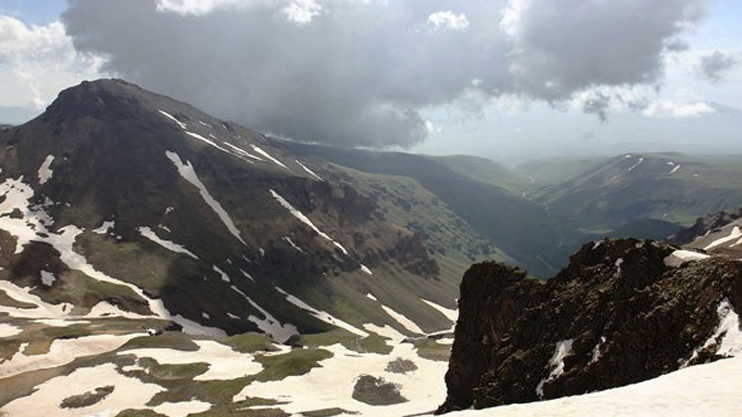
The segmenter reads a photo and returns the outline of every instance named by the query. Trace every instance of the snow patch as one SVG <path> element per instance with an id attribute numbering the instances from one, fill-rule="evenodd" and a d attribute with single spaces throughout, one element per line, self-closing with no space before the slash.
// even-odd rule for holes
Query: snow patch
<path id="1" fill-rule="evenodd" d="M 112 229 L 116 226 L 114 221 L 104 221 L 101 226 L 91 231 L 94 233 L 99 234 L 106 234 Z"/>
<path id="2" fill-rule="evenodd" d="M 716 345 L 716 355 L 726 357 L 742 356 L 742 332 L 739 317 L 728 300 L 726 299 L 721 302 L 717 308 L 717 312 L 719 319 L 719 324 L 713 334 L 698 348 L 693 353 L 690 358 L 682 365 L 684 367 L 698 357 L 699 352 Z"/>
<path id="3" fill-rule="evenodd" d="M 303 223 L 307 225 L 322 237 L 332 243 L 336 246 L 346 255 L 348 255 L 347 250 L 341 245 L 328 236 L 328 235 L 315 226 L 311 220 L 305 215 L 301 212 L 293 207 L 290 203 L 277 193 L 273 189 L 269 190 L 271 194 L 279 203 L 282 206 L 286 209 L 295 217 Z"/>
<path id="4" fill-rule="evenodd" d="M 254 278 L 251 275 L 245 271 L 241 269 L 240 270 L 240 271 L 245 277 L 249 279 L 253 282 L 255 283 L 256 282 Z"/>
<path id="5" fill-rule="evenodd" d="M 674 173 L 678 172 L 678 171 L 681 167 L 681 165 L 678 165 L 674 166 L 670 172 L 670 174 L 674 174 Z"/>
<path id="6" fill-rule="evenodd" d="M 440 305 L 428 300 L 421 298 L 421 302 L 422 301 L 438 311 L 442 314 L 448 319 L 453 322 L 457 322 L 459 313 L 457 309 L 450 309 Z"/>
<path id="7" fill-rule="evenodd" d="M 246 244 L 241 237 L 239 231 L 228 214 L 222 207 L 210 194 L 198 177 L 193 167 L 189 161 L 183 162 L 176 152 L 166 151 L 166 156 L 172 161 L 182 178 L 189 182 L 199 190 L 201 196 L 209 207 L 216 213 L 233 236 L 234 235 L 241 243 Z"/>
<path id="8" fill-rule="evenodd" d="M 369 275 L 373 275 L 373 273 L 369 268 L 362 264 L 360 266 L 361 271 Z"/>
<path id="9" fill-rule="evenodd" d="M 53 172 L 50 167 L 55 158 L 53 155 L 48 155 L 38 170 L 38 174 L 39 184 L 41 185 L 45 184 L 48 180 L 52 178 Z"/>
<path id="10" fill-rule="evenodd" d="M 742 238 L 742 232 L 738 226 L 734 226 L 734 227 L 728 236 L 715 240 L 703 249 L 707 251 L 711 249 L 729 242 Z"/>
<path id="11" fill-rule="evenodd" d="M 711 256 L 697 252 L 685 250 L 676 250 L 664 259 L 664 264 L 669 267 L 680 267 L 683 263 L 691 261 L 696 261 L 706 259 Z"/>
<path id="12" fill-rule="evenodd" d="M 195 377 L 194 381 L 229 380 L 254 375 L 260 372 L 264 368 L 261 364 L 255 361 L 252 355 L 236 352 L 230 347 L 212 340 L 195 340 L 194 343 L 198 345 L 199 349 L 195 351 L 185 351 L 163 348 L 147 348 L 121 351 L 118 355 L 134 355 L 140 358 L 152 358 L 160 364 L 174 365 L 198 363 L 200 362 L 209 364 L 208 371 Z"/>
<path id="13" fill-rule="evenodd" d="M 611 417 L 682 417 L 707 416 L 730 417 L 738 416 L 742 405 L 739 395 L 742 390 L 742 357 L 738 357 L 690 367 L 639 383 L 593 393 L 525 404 L 515 404 L 480 410 L 472 410 L 450 413 L 449 417 L 536 417 L 551 416 L 588 417 L 600 416 Z"/>
<path id="14" fill-rule="evenodd" d="M 284 236 L 282 239 L 288 243 L 296 250 L 302 253 L 304 253 L 304 251 L 293 242 L 288 236 Z"/>
<path id="15" fill-rule="evenodd" d="M 573 340 L 571 339 L 561 341 L 556 344 L 555 350 L 549 362 L 549 367 L 551 371 L 548 377 L 540 381 L 536 389 L 536 392 L 539 398 L 543 398 L 544 393 L 543 388 L 545 384 L 560 377 L 564 372 L 565 368 L 564 359 L 572 354 L 572 350 Z"/>
<path id="16" fill-rule="evenodd" d="M 289 168 L 281 162 L 275 158 L 273 157 L 261 148 L 253 144 L 253 145 L 250 146 L 258 153 L 267 159 L 285 169 L 289 170 Z"/>
<path id="17" fill-rule="evenodd" d="M 402 314 L 397 312 L 389 307 L 382 304 L 381 306 L 384 311 L 390 316 L 407 330 L 412 333 L 419 334 L 426 334 L 418 325 L 408 318 Z"/>
<path id="18" fill-rule="evenodd" d="M 160 114 L 161 114 L 175 123 L 184 130 L 187 129 L 187 125 L 181 122 L 176 118 L 170 114 L 162 110 L 158 110 Z"/>
<path id="19" fill-rule="evenodd" d="M 0 338 L 6 338 L 13 337 L 19 334 L 23 331 L 21 328 L 8 324 L 4 323 L 0 323 Z"/>
<path id="20" fill-rule="evenodd" d="M 231 144 L 227 142 L 224 142 L 225 145 L 230 147 L 231 148 L 240 155 L 259 161 L 265 161 L 265 160 L 248 152 L 243 149 Z"/>
<path id="21" fill-rule="evenodd" d="M 366 297 L 376 302 L 378 302 L 378 300 L 373 294 L 369 293 L 368 294 L 367 292 Z"/>
<path id="22" fill-rule="evenodd" d="M 628 169 L 628 172 L 630 172 L 637 168 L 639 166 L 644 162 L 644 158 L 642 157 L 640 157 L 638 161 L 632 166 Z"/>
<path id="23" fill-rule="evenodd" d="M 56 279 L 55 275 L 51 272 L 41 270 L 40 275 L 42 283 L 42 284 L 48 287 L 52 286 Z"/>
<path id="24" fill-rule="evenodd" d="M 158 237 L 152 229 L 148 227 L 140 227 L 136 229 L 142 236 L 170 251 L 178 253 L 184 254 L 194 259 L 198 260 L 198 257 L 183 246 L 167 240 Z"/>
<path id="25" fill-rule="evenodd" d="M 286 300 L 297 307 L 308 312 L 313 316 L 321 321 L 343 329 L 362 337 L 370 335 L 366 332 L 359 329 L 352 325 L 333 316 L 326 312 L 318 310 L 310 306 L 296 297 L 286 292 L 279 287 L 275 287 L 277 291 L 286 296 Z"/>
<path id="26" fill-rule="evenodd" d="M 299 334 L 297 328 L 293 325 L 288 323 L 282 324 L 266 310 L 264 309 L 242 291 L 235 286 L 232 286 L 231 289 L 245 298 L 251 306 L 260 312 L 266 318 L 262 320 L 254 316 L 250 315 L 247 319 L 255 324 L 258 328 L 278 343 L 284 343 L 294 336 Z"/>
<path id="27" fill-rule="evenodd" d="M 219 268 L 213 264 L 212 269 L 220 275 L 222 281 L 229 283 L 231 282 L 231 281 L 228 275 L 223 271 Z"/>
<path id="28" fill-rule="evenodd" d="M 300 161 L 299 160 L 295 160 L 296 163 L 305 171 L 315 178 L 320 181 L 323 181 L 323 179 L 311 170 Z"/>

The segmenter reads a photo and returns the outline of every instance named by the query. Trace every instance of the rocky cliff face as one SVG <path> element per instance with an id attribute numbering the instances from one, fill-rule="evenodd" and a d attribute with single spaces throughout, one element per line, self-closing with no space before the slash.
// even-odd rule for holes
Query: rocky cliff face
<path id="1" fill-rule="evenodd" d="M 742 307 L 742 263 L 719 257 L 685 263 L 677 268 L 670 267 L 666 260 L 676 249 L 658 242 L 623 239 L 586 244 L 571 259 L 570 264 L 549 282 L 531 279 L 521 270 L 494 263 L 475 264 L 465 275 L 461 284 L 460 313 L 447 376 L 448 396 L 438 413 L 470 408 L 481 408 L 573 395 L 625 385 L 655 377 L 682 367 L 735 354 L 742 346 L 731 342 L 741 335 L 737 313 Z"/>

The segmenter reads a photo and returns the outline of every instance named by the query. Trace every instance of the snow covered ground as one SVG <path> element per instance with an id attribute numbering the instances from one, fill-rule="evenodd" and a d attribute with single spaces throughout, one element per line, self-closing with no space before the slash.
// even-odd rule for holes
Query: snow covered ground
<path id="1" fill-rule="evenodd" d="M 689 367 L 651 380 L 627 386 L 600 392 L 540 402 L 505 406 L 481 410 L 471 410 L 447 414 L 452 417 L 477 417 L 481 416 L 494 417 L 593 417 L 597 416 L 606 417 L 739 417 L 742 413 L 742 357 L 735 357 L 708 364 Z"/>

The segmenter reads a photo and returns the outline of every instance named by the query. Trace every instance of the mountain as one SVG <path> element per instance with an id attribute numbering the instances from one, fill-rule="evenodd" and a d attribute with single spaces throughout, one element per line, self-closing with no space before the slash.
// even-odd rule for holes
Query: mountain
<path id="1" fill-rule="evenodd" d="M 512 170 L 490 159 L 467 155 L 453 155 L 449 156 L 431 157 L 435 160 L 441 163 L 452 170 L 464 176 L 505 189 L 516 195 L 520 195 L 529 189 L 530 182 L 529 179 L 521 176 Z"/>
<path id="2" fill-rule="evenodd" d="M 566 257 L 591 236 L 578 231 L 574 225 L 551 215 L 547 208 L 505 188 L 458 173 L 436 158 L 397 152 L 382 152 L 357 149 L 345 149 L 326 146 L 284 142 L 287 151 L 320 157 L 334 164 L 369 174 L 410 178 L 442 202 L 478 234 L 490 241 L 492 245 L 536 276 L 546 277 L 558 271 L 565 261 Z"/>
<path id="3" fill-rule="evenodd" d="M 441 379 L 449 353 L 461 272 L 473 261 L 491 258 L 513 261 L 479 234 L 441 200 L 409 178 L 372 175 L 331 163 L 315 155 L 295 152 L 285 143 L 211 116 L 187 104 L 145 90 L 121 80 L 98 80 L 67 89 L 39 117 L 0 133 L 0 414 L 24 415 L 197 415 L 316 413 L 334 415 L 339 407 L 376 416 L 379 406 L 406 415 L 430 410 L 445 396 Z M 318 380 L 323 382 L 327 394 L 317 398 Z"/>
<path id="4" fill-rule="evenodd" d="M 629 222 L 642 219 L 655 219 L 688 226 L 698 217 L 709 213 L 742 205 L 742 167 L 739 156 L 717 157 L 699 157 L 670 153 L 658 154 L 626 154 L 611 159 L 564 182 L 546 186 L 531 196 L 534 200 L 549 207 L 555 215 L 580 225 L 582 229 L 595 231 L 616 229 Z"/>
<path id="5" fill-rule="evenodd" d="M 449 395 L 438 413 L 474 408 L 478 409 L 582 394 L 644 381 L 690 365 L 742 354 L 742 336 L 738 314 L 742 307 L 742 263 L 723 257 L 710 257 L 653 241 L 630 239 L 610 239 L 587 244 L 570 259 L 570 264 L 547 283 L 530 279 L 522 270 L 496 263 L 475 264 L 465 275 L 461 285 L 460 314 L 446 380 Z"/>
<path id="6" fill-rule="evenodd" d="M 116 79 L 84 83 L 62 93 L 46 112 L 32 121 L 0 133 L 2 196 L 0 279 L 34 290 L 44 301 L 70 303 L 85 311 L 104 301 L 126 312 L 151 313 L 165 309 L 156 315 L 202 332 L 235 334 L 277 327 L 268 332 L 281 342 L 292 333 L 313 333 L 333 329 L 337 326 L 291 301 L 290 293 L 322 311 L 329 311 L 358 326 L 365 323 L 388 324 L 404 332 L 410 331 L 382 309 L 382 303 L 413 318 L 426 332 L 447 328 L 450 322 L 421 298 L 452 307 L 459 271 L 445 270 L 432 258 L 416 232 L 387 220 L 375 202 L 346 184 L 323 180 L 336 174 L 317 158 L 298 159 L 266 137 L 232 123 L 220 121 L 192 107 Z M 375 294 L 381 303 L 365 297 L 368 292 Z M 52 284 L 44 284 L 46 276 L 54 276 Z"/>

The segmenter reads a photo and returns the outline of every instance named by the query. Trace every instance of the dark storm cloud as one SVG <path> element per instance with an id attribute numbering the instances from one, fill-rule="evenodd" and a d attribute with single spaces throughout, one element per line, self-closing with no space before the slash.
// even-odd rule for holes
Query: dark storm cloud
<path id="1" fill-rule="evenodd" d="M 73 0 L 62 18 L 78 50 L 105 55 L 109 59 L 104 69 L 151 89 L 188 101 L 218 116 L 231 119 L 268 132 L 297 139 L 347 145 L 408 146 L 423 140 L 427 132 L 420 110 L 477 96 L 485 99 L 510 94 L 557 103 L 569 99 L 573 93 L 599 86 L 627 86 L 659 83 L 663 74 L 663 52 L 680 44 L 678 36 L 701 17 L 706 0 L 531 0 L 494 1 L 490 0 L 443 1 L 385 0 L 221 0 L 222 6 L 192 15 L 157 9 L 156 0 Z M 172 1 L 168 3 L 207 5 L 215 0 Z M 288 19 L 287 5 L 306 12 Z M 605 114 L 599 102 L 585 110 Z"/>
<path id="2" fill-rule="evenodd" d="M 719 82 L 722 80 L 726 73 L 742 63 L 742 53 L 729 53 L 718 51 L 714 51 L 714 52 L 701 58 L 700 62 L 697 69 L 699 74 L 702 78 L 715 83 Z"/>

